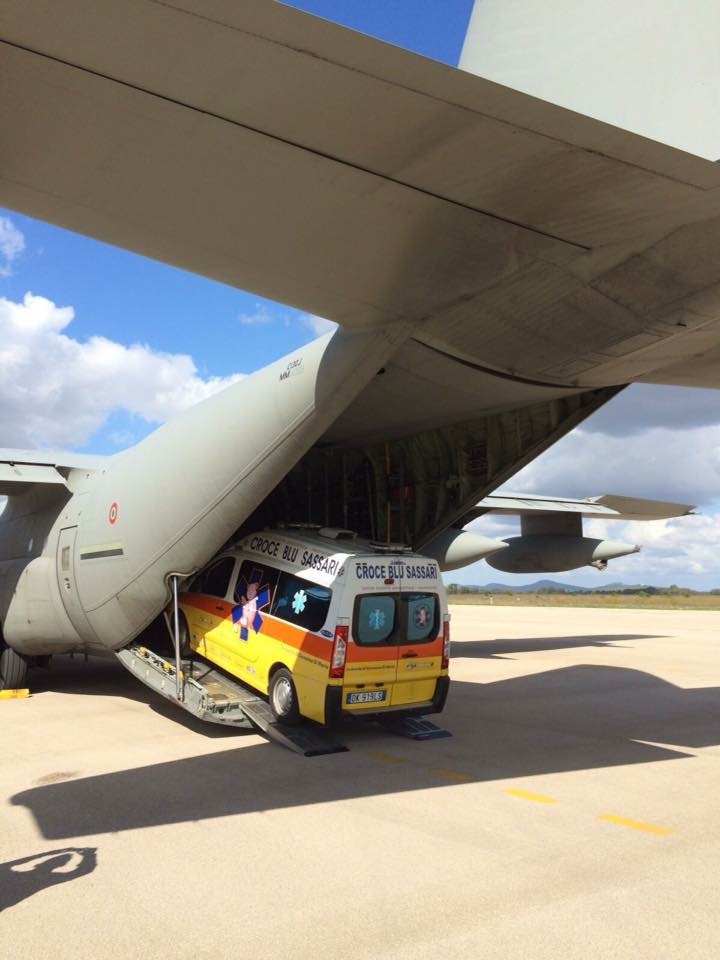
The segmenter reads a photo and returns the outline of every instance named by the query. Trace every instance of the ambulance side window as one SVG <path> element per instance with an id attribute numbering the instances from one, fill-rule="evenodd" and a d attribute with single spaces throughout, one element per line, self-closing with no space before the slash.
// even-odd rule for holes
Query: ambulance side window
<path id="1" fill-rule="evenodd" d="M 234 557 L 226 557 L 219 560 L 198 575 L 190 586 L 190 592 L 204 594 L 219 598 L 225 598 L 227 594 L 231 576 L 235 565 Z"/>
<path id="2" fill-rule="evenodd" d="M 243 603 L 249 599 L 257 598 L 261 608 L 267 608 L 274 597 L 278 577 L 280 572 L 275 568 L 261 562 L 247 560 L 242 563 L 234 589 L 234 603 Z M 248 596 L 252 592 L 252 597 Z"/>
<path id="3" fill-rule="evenodd" d="M 306 630 L 316 632 L 322 628 L 326 621 L 332 595 L 331 590 L 287 573 L 281 573 L 279 577 L 277 587 L 271 609 L 271 614 Z"/>

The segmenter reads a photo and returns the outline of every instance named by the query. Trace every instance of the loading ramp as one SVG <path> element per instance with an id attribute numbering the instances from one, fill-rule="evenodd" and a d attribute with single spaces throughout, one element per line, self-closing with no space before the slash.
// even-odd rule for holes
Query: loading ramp
<path id="1" fill-rule="evenodd" d="M 183 658 L 179 660 L 179 671 L 176 663 L 166 659 L 147 647 L 139 644 L 133 644 L 115 653 L 124 667 L 148 687 L 201 720 L 242 729 L 259 730 L 270 739 L 297 753 L 308 757 L 346 751 L 347 747 L 335 740 L 326 729 L 310 722 L 293 726 L 277 722 L 268 703 L 262 698 L 200 658 Z"/>

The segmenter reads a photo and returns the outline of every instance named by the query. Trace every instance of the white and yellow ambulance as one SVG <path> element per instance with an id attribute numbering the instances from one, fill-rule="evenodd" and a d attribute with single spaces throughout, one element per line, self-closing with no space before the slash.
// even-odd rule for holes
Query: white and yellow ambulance
<path id="1" fill-rule="evenodd" d="M 448 666 L 450 639 L 446 594 L 437 562 L 395 545 L 383 545 L 361 540 L 348 530 L 291 528 L 255 533 L 219 555 L 189 585 L 180 597 L 184 643 L 203 657 L 267 696 L 276 717 L 289 723 L 304 717 L 326 724 L 344 715 L 425 714 L 443 710 L 449 687 Z"/>

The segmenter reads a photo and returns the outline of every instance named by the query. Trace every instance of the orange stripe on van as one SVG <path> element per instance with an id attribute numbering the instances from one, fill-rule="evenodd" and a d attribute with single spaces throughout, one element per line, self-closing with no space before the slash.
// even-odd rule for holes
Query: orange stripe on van
<path id="1" fill-rule="evenodd" d="M 332 639 L 322 637 L 278 618 L 263 610 L 259 612 L 264 621 L 260 633 L 311 655 L 329 664 L 332 648 Z M 404 650 L 416 648 L 419 657 L 441 656 L 443 639 L 441 634 L 430 643 L 405 644 L 399 649 L 395 646 L 371 646 L 359 645 L 352 640 L 348 648 L 347 663 L 373 663 L 384 664 L 395 663 Z M 209 597 L 201 594 L 181 594 L 180 598 L 183 603 L 210 614 L 216 618 L 230 620 L 234 604 L 221 599 Z"/>
<path id="2" fill-rule="evenodd" d="M 410 643 L 404 643 L 399 647 L 395 645 L 390 646 L 380 645 L 375 646 L 369 645 L 359 645 L 353 640 L 348 649 L 348 662 L 367 662 L 396 660 L 409 650 L 415 650 L 420 658 L 427 658 L 440 656 L 442 652 L 443 637 L 441 635 L 432 641 L 414 644 Z"/>
<path id="3" fill-rule="evenodd" d="M 263 619 L 263 624 L 259 633 L 307 653 L 329 664 L 332 648 L 332 640 L 323 638 L 315 634 L 281 620 L 262 610 L 260 614 Z M 218 618 L 230 620 L 234 604 L 199 594 L 181 594 L 182 603 L 208 613 Z"/>

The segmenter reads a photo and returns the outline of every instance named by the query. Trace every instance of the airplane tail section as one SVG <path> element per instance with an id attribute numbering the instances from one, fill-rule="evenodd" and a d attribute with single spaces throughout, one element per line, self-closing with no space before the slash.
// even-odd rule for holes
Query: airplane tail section
<path id="1" fill-rule="evenodd" d="M 695 0 L 690 7 L 681 0 L 646 0 L 629 5 L 625 0 L 605 0 L 601 4 L 586 0 L 556 0 L 551 4 L 539 4 L 531 0 L 475 0 L 460 62 L 462 69 L 529 94 L 711 160 L 720 158 L 720 128 L 717 123 L 720 71 L 716 40 L 720 27 L 720 8 L 715 0 Z"/>

